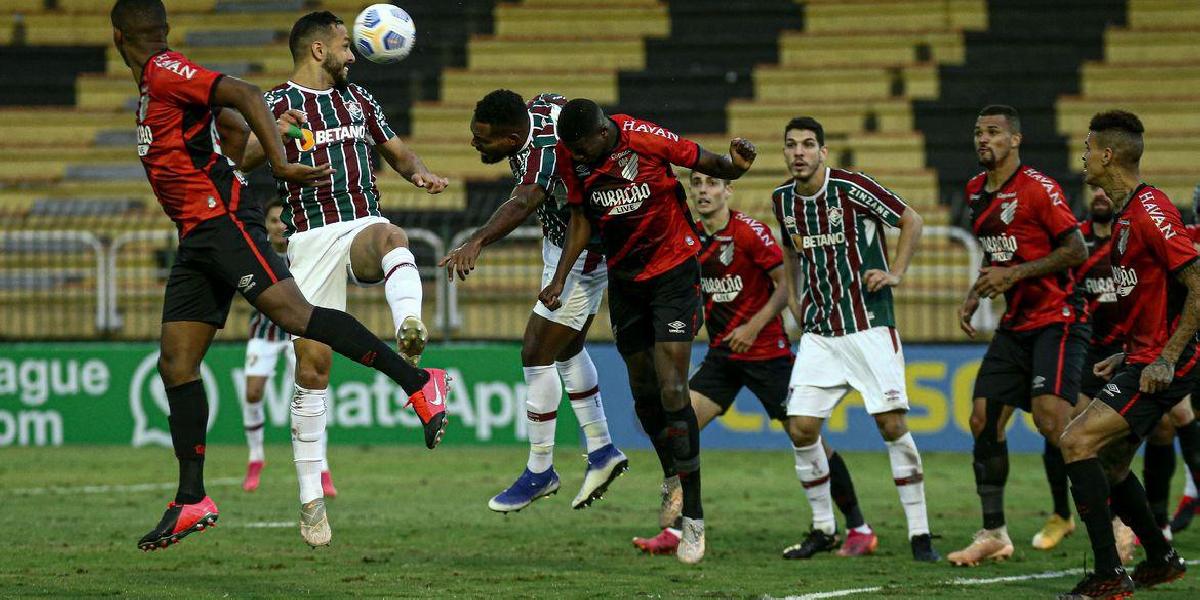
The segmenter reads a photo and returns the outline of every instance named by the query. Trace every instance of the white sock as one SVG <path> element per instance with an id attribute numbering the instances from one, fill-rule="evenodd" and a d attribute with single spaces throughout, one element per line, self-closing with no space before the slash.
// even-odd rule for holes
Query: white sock
<path id="1" fill-rule="evenodd" d="M 813 528 L 832 535 L 836 529 L 830 483 L 830 470 L 823 446 L 819 438 L 812 446 L 794 447 L 796 473 L 804 489 L 812 510 Z"/>
<path id="2" fill-rule="evenodd" d="M 928 523 L 924 489 L 922 463 L 918 450 L 910 432 L 893 441 L 886 442 L 894 480 L 907 519 L 909 538 L 919 535 L 930 533 Z"/>
<path id="3" fill-rule="evenodd" d="M 320 471 L 325 472 L 329 471 L 327 456 L 328 428 L 322 430 L 319 442 L 318 441 L 321 458 L 320 463 Z"/>
<path id="4" fill-rule="evenodd" d="M 243 402 L 243 420 L 246 438 L 249 449 L 249 462 L 264 461 L 263 436 L 263 430 L 265 419 L 263 402 L 261 401 L 254 403 Z"/>
<path id="5" fill-rule="evenodd" d="M 406 317 L 413 316 L 420 318 L 423 289 L 414 256 L 407 247 L 398 247 L 387 253 L 383 258 L 381 264 L 385 277 L 385 298 L 393 314 L 394 329 L 398 330 Z"/>
<path id="6" fill-rule="evenodd" d="M 326 398 L 329 390 L 310 390 L 297 385 L 291 404 L 293 453 L 299 482 L 301 505 L 323 496 L 321 481 L 322 439 L 326 425 Z"/>
<path id="7" fill-rule="evenodd" d="M 1190 469 L 1186 468 L 1184 469 L 1185 477 L 1185 482 L 1184 495 L 1193 498 L 1198 498 L 1196 483 L 1193 478 Z"/>
<path id="8" fill-rule="evenodd" d="M 598 375 L 595 366 L 585 348 L 566 361 L 556 362 L 555 366 L 562 380 L 570 398 L 572 408 L 585 436 L 587 452 L 591 452 L 612 443 L 598 385 Z"/>
<path id="9" fill-rule="evenodd" d="M 532 473 L 543 473 L 552 466 L 555 437 L 556 416 L 562 393 L 562 385 L 554 365 L 524 367 L 524 377 L 527 387 L 526 405 L 527 411 L 526 415 L 530 452 L 527 466 Z"/>

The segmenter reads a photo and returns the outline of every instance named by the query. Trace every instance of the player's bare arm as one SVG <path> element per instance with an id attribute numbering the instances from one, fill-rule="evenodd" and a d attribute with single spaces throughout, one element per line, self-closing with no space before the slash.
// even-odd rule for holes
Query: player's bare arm
<path id="1" fill-rule="evenodd" d="M 774 286 L 772 294 L 762 308 L 743 324 L 733 329 L 724 339 L 734 352 L 747 352 L 752 346 L 762 329 L 776 317 L 789 305 L 789 297 L 787 283 L 785 274 L 786 266 L 782 265 L 774 268 L 768 273 Z"/>
<path id="2" fill-rule="evenodd" d="M 544 188 L 537 184 L 517 185 L 508 200 L 498 207 L 485 224 L 474 232 L 463 244 L 452 250 L 438 262 L 438 267 L 446 267 L 448 276 L 453 278 L 455 274 L 463 281 L 474 268 L 477 258 L 484 247 L 502 239 L 527 220 L 545 200 L 547 196 Z"/>
<path id="3" fill-rule="evenodd" d="M 1076 228 L 1060 236 L 1058 247 L 1042 258 L 1011 267 L 993 266 L 985 266 L 980 269 L 980 276 L 974 285 L 974 291 L 981 297 L 990 298 L 1002 294 L 1022 279 L 1058 272 L 1081 264 L 1088 258 L 1088 252 L 1081 232 Z"/>
<path id="4" fill-rule="evenodd" d="M 965 299 L 959 310 L 959 321 L 960 329 L 969 336 L 968 337 L 973 339 L 977 332 L 971 323 L 973 317 L 979 306 L 979 295 L 973 285 L 968 291 Z M 981 262 L 980 266 L 981 270 L 987 266 L 986 256 Z"/>
<path id="5" fill-rule="evenodd" d="M 1115 373 L 1118 368 L 1124 363 L 1125 357 L 1125 353 L 1116 353 L 1106 358 L 1093 366 L 1093 373 L 1106 381 L 1110 379 Z"/>
<path id="6" fill-rule="evenodd" d="M 218 116 L 217 123 L 224 155 L 233 160 L 238 169 L 247 172 L 254 170 L 266 162 L 266 154 L 244 118 L 235 110 L 222 110 Z M 301 110 L 289 109 L 276 120 L 276 127 L 281 137 L 286 136 L 291 127 L 300 125 L 307 122 L 307 117 Z"/>
<path id="7" fill-rule="evenodd" d="M 1188 345 L 1193 343 L 1195 334 L 1200 327 L 1200 261 L 1194 261 L 1175 274 L 1176 279 L 1187 287 L 1188 292 L 1184 302 L 1177 327 L 1168 340 L 1161 354 L 1141 372 L 1140 390 L 1145 393 L 1156 393 L 1166 390 L 1173 379 L 1177 361 Z"/>
<path id="8" fill-rule="evenodd" d="M 281 139 L 277 134 L 275 120 L 265 104 L 261 90 L 256 86 L 231 76 L 224 76 L 217 83 L 212 94 L 212 104 L 237 109 L 261 143 L 267 159 L 271 164 L 273 174 L 277 178 L 301 185 L 315 185 L 324 181 L 332 175 L 333 169 L 328 165 L 309 166 L 295 163 L 288 163 Z"/>
<path id="9" fill-rule="evenodd" d="M 868 270 L 863 276 L 869 292 L 875 292 L 887 287 L 891 287 L 899 285 L 907 271 L 923 230 L 923 218 L 912 207 L 908 207 L 902 215 L 898 226 L 900 230 L 897 253 L 889 271 L 874 269 Z"/>
<path id="10" fill-rule="evenodd" d="M 559 297 L 563 290 L 567 276 L 582 253 L 591 237 L 591 224 L 583 213 L 582 207 L 577 205 L 571 205 L 572 210 L 566 233 L 564 247 L 552 280 L 539 294 L 539 299 L 549 310 L 556 310 L 562 305 Z"/>
<path id="11" fill-rule="evenodd" d="M 393 137 L 383 144 L 378 146 L 380 153 L 393 170 L 417 187 L 425 189 L 429 194 L 437 194 L 444 190 L 449 183 L 447 179 L 430 172 L 417 154 L 410 149 L 397 137 Z"/>
<path id="12" fill-rule="evenodd" d="M 787 305 L 796 323 L 802 323 L 802 316 L 798 299 L 801 295 L 798 282 L 802 281 L 802 276 L 799 270 L 799 265 L 797 260 L 793 253 L 786 251 L 783 254 L 783 274 Z"/>
<path id="13" fill-rule="evenodd" d="M 729 155 L 719 155 L 700 148 L 695 170 L 704 174 L 719 178 L 730 180 L 739 178 L 750 169 L 756 157 L 756 149 L 753 143 L 743 138 L 736 138 L 731 141 Z"/>

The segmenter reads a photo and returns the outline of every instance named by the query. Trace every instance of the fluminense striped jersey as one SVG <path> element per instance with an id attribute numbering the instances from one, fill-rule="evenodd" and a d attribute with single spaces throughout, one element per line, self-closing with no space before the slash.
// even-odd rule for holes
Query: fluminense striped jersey
<path id="1" fill-rule="evenodd" d="M 907 206 L 898 196 L 863 174 L 837 169 L 826 168 L 824 189 L 809 198 L 797 194 L 792 180 L 775 189 L 772 198 L 773 208 L 781 229 L 781 242 L 798 257 L 802 278 L 802 326 L 804 331 L 826 336 L 840 336 L 880 326 L 895 326 L 892 291 L 888 286 L 874 293 L 868 292 L 862 280 L 863 273 L 871 269 L 888 270 L 886 243 L 882 225 L 897 226 Z"/>
<path id="2" fill-rule="evenodd" d="M 355 84 L 326 90 L 315 90 L 303 87 L 289 81 L 265 93 L 266 102 L 277 118 L 290 109 L 302 110 L 307 116 L 307 123 L 303 125 L 303 140 L 289 140 L 285 145 L 288 161 L 312 166 L 328 163 L 334 170 L 331 185 L 307 187 L 281 181 L 277 183 L 278 193 L 285 202 L 281 218 L 285 224 L 287 234 L 363 217 L 380 215 L 375 176 L 371 167 L 370 146 L 384 143 L 396 136 L 388 125 L 382 108 L 364 88 Z"/>
<path id="3" fill-rule="evenodd" d="M 262 339 L 270 342 L 290 340 L 290 335 L 281 327 L 276 324 L 259 311 L 252 307 L 249 318 L 249 339 Z M 286 263 L 288 263 L 286 253 L 279 253 L 279 257 Z"/>
<path id="4" fill-rule="evenodd" d="M 564 184 L 557 171 L 560 167 L 556 152 L 557 137 L 556 130 L 556 120 L 566 100 L 563 96 L 552 93 L 542 93 L 527 103 L 530 122 L 529 137 L 520 151 L 509 158 L 509 164 L 517 185 L 537 184 L 543 188 L 547 196 L 545 200 L 537 209 L 536 213 L 541 223 L 544 237 L 559 248 L 564 247 L 566 228 L 570 215 Z"/>

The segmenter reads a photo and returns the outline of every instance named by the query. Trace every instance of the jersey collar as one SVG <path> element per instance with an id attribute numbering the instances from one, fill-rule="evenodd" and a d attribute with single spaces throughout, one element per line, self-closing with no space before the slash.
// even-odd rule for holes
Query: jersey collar
<path id="1" fill-rule="evenodd" d="M 290 80 L 286 81 L 286 84 L 303 92 L 319 95 L 331 95 L 335 88 L 332 87 L 326 90 L 317 90 L 300 85 Z"/>
<path id="2" fill-rule="evenodd" d="M 518 153 L 523 152 L 531 148 L 534 135 L 534 131 L 533 114 L 527 110 L 527 116 L 529 124 L 529 129 L 526 141 L 522 147 L 518 151 Z"/>
<path id="3" fill-rule="evenodd" d="M 824 173 L 824 184 L 815 194 L 808 196 L 801 194 L 796 187 L 797 182 L 793 179 L 792 188 L 794 195 L 802 201 L 813 201 L 825 194 L 829 184 L 831 168 L 827 166 Z"/>

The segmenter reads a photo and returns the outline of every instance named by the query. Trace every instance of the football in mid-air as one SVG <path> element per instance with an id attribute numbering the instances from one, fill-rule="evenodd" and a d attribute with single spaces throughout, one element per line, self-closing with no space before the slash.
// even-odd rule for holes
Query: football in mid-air
<path id="1" fill-rule="evenodd" d="M 409 14 L 401 8 L 390 4 L 383 3 L 372 5 L 363 10 L 355 20 L 353 28 L 353 37 L 355 48 L 364 58 L 377 63 L 395 63 L 407 57 L 414 47 L 416 34 L 415 25 Z"/>

